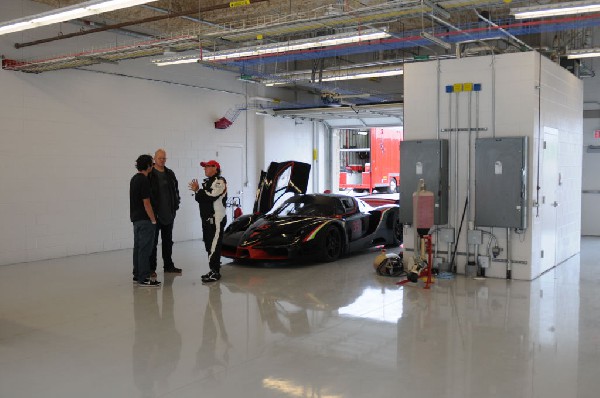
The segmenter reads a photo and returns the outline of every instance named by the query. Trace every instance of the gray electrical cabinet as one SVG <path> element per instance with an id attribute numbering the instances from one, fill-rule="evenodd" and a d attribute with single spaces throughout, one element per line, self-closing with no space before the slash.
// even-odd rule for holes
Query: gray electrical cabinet
<path id="1" fill-rule="evenodd" d="M 448 140 L 415 140 L 413 141 L 402 141 L 400 145 L 400 204 L 399 219 L 403 224 L 413 224 L 413 214 L 412 195 L 417 189 L 419 180 L 424 179 L 426 190 L 433 192 L 435 200 L 434 221 L 436 225 L 448 224 Z"/>
<path id="2" fill-rule="evenodd" d="M 522 229 L 527 228 L 527 174 L 528 144 L 527 137 L 505 137 L 501 138 L 480 138 L 475 141 L 475 222 L 477 226 L 515 228 Z"/>

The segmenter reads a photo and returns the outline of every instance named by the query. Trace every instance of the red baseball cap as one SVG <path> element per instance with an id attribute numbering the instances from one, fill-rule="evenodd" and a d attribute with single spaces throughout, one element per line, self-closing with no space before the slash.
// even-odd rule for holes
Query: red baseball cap
<path id="1" fill-rule="evenodd" d="M 200 163 L 201 167 L 213 166 L 217 168 L 218 169 L 220 169 L 220 164 L 215 160 L 208 160 L 210 161 Z"/>

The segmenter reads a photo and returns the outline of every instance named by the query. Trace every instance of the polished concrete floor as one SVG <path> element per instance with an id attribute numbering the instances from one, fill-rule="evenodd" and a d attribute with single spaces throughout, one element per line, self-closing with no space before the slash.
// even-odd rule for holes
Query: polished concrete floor
<path id="1" fill-rule="evenodd" d="M 161 289 L 139 288 L 131 283 L 130 250 L 0 267 L 0 398 L 191 397 L 313 397 L 540 398 L 599 398 L 600 390 L 600 238 L 582 238 L 582 253 L 532 282 L 464 279 L 440 280 L 428 291 L 419 286 L 397 286 L 397 278 L 376 277 L 371 264 L 375 251 L 346 258 L 330 264 L 258 267 L 224 264 L 222 281 L 209 285 L 200 284 L 200 275 L 208 269 L 202 242 L 176 243 L 173 256 L 177 266 L 184 269 L 182 276 L 163 277 L 164 285 Z"/>

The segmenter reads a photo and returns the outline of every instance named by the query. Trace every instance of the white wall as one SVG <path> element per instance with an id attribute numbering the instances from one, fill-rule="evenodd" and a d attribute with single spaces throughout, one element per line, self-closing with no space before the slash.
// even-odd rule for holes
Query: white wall
<path id="1" fill-rule="evenodd" d="M 510 242 L 513 278 L 529 280 L 538 276 L 541 271 L 541 222 L 533 216 L 536 187 L 540 185 L 537 179 L 537 142 L 540 132 L 538 125 L 557 129 L 559 136 L 558 168 L 562 178 L 559 194 L 561 205 L 556 217 L 557 263 L 579 251 L 580 189 L 581 132 L 582 84 L 578 79 L 557 65 L 544 58 L 535 53 L 504 54 L 506 55 L 447 60 L 439 63 L 439 88 L 437 78 L 438 62 L 408 64 L 405 71 L 405 140 L 437 138 L 436 128 L 456 128 L 456 94 L 452 94 L 452 121 L 448 110 L 450 95 L 445 93 L 444 86 L 456 83 L 482 83 L 482 90 L 479 96 L 479 127 L 488 129 L 479 136 L 488 137 L 529 136 L 529 191 L 528 228 L 519 236 L 513 235 Z M 467 134 L 461 133 L 458 139 L 458 202 L 455 196 L 457 184 L 454 178 L 456 140 L 454 135 L 442 132 L 438 138 L 450 139 L 450 168 L 449 225 L 458 230 L 466 196 L 468 147 Z M 487 276 L 504 278 L 506 274 L 506 228 L 481 228 L 495 234 L 504 251 L 486 272 Z M 459 128 L 468 128 L 468 93 L 462 93 L 458 95 L 459 113 Z M 463 253 L 457 257 L 458 272 L 465 272 L 467 246 L 465 242 L 467 223 L 465 222 L 457 250 Z M 471 94 L 472 108 L 472 129 L 476 123 L 476 94 Z M 405 247 L 412 248 L 412 233 L 409 228 L 405 233 Z M 474 202 L 476 198 L 472 197 L 467 220 L 474 220 Z M 475 171 L 472 165 L 470 172 L 473 193 Z M 440 93 L 439 122 L 437 116 L 438 89 Z M 541 84 L 541 103 L 536 88 Z M 446 243 L 438 247 L 445 251 Z M 541 81 L 538 77 L 541 70 Z"/>
<path id="2" fill-rule="evenodd" d="M 217 146 L 229 143 L 246 149 L 246 133 L 252 142 L 255 132 L 251 129 L 246 132 L 244 123 L 236 124 L 226 130 L 215 130 L 212 123 L 240 98 L 237 94 L 213 92 L 167 84 L 75 71 L 48 73 L 33 76 L 15 72 L 0 71 L 0 86 L 11 94 L 0 97 L 0 153 L 6 165 L 1 169 L 0 216 L 4 221 L 0 226 L 0 264 L 4 264 L 132 247 L 132 232 L 129 220 L 128 183 L 135 171 L 134 162 L 139 153 L 153 153 L 159 147 L 166 148 L 168 155 L 167 165 L 174 170 L 180 182 L 182 205 L 175 223 L 174 240 L 179 241 L 201 237 L 197 205 L 187 190 L 187 181 L 204 176 L 199 161 L 218 158 L 227 177 L 228 160 L 217 156 Z M 243 205 L 245 211 L 252 209 L 253 189 L 245 190 Z M 256 175 L 252 171 L 247 185 L 256 187 Z M 247 155 L 251 165 L 256 162 L 252 150 Z"/>
<path id="3" fill-rule="evenodd" d="M 595 130 L 600 130 L 600 101 L 599 97 L 600 89 L 600 60 L 597 58 L 582 59 L 589 69 L 595 71 L 596 75 L 594 78 L 588 78 L 584 79 L 584 109 L 583 142 L 583 159 L 582 166 L 583 170 L 582 183 L 582 235 L 589 235 L 600 236 L 600 213 L 597 209 L 600 197 L 600 175 L 597 170 L 600 170 L 600 152 L 593 153 L 589 153 L 585 150 L 589 145 L 600 146 L 600 138 L 595 138 L 594 134 Z M 596 44 L 600 39 L 600 32 L 593 37 Z"/>
<path id="4" fill-rule="evenodd" d="M 600 213 L 598 210 L 598 205 L 600 198 L 600 176 L 598 172 L 600 169 L 600 152 L 587 152 L 587 146 L 600 146 L 600 138 L 594 138 L 594 134 L 595 130 L 600 130 L 600 106 L 597 106 L 594 110 L 599 113 L 598 117 L 584 119 L 583 135 L 582 186 L 582 206 L 581 229 L 582 235 L 600 236 Z M 586 91 L 588 90 L 586 85 Z"/>
<path id="5" fill-rule="evenodd" d="M 326 189 L 324 176 L 329 162 L 329 154 L 326 149 L 327 131 L 321 123 L 302 120 L 266 116 L 260 118 L 264 126 L 259 129 L 262 133 L 262 147 L 264 151 L 262 155 L 263 163 L 260 167 L 265 170 L 272 161 L 276 162 L 294 160 L 312 164 L 310 179 L 307 190 L 309 192 L 322 192 Z M 313 160 L 313 153 L 317 155 Z"/>
<path id="6" fill-rule="evenodd" d="M 580 251 L 581 223 L 582 142 L 583 136 L 583 82 L 557 64 L 542 56 L 541 95 L 541 125 L 557 129 L 559 138 L 558 155 L 559 179 L 557 217 L 556 264 L 561 263 Z M 534 248 L 533 253 L 534 259 L 532 272 L 534 277 L 546 269 L 536 270 L 535 265 L 540 263 L 534 260 L 539 254 Z M 539 125 L 535 124 L 534 129 L 536 133 Z"/>
<path id="7" fill-rule="evenodd" d="M 237 81 L 235 75 L 193 65 L 160 69 L 150 64 L 150 59 L 144 58 L 113 65 L 98 65 L 79 70 L 48 72 L 36 75 L 0 70 L 0 154 L 5 164 L 0 170 L 0 265 L 132 247 L 133 237 L 129 214 L 129 181 L 135 172 L 134 162 L 138 155 L 165 148 L 168 154 L 167 165 L 175 171 L 180 183 L 182 203 L 175 222 L 174 240 L 200 239 L 201 233 L 197 205 L 187 190 L 188 180 L 204 177 L 199 161 L 215 158 L 220 161 L 225 177 L 240 180 L 243 211 L 252 210 L 259 169 L 263 167 L 265 158 L 277 153 L 283 158 L 295 158 L 303 153 L 302 160 L 312 160 L 311 124 L 294 126 L 293 120 L 277 125 L 277 131 L 262 125 L 253 112 L 242 113 L 232 126 L 225 130 L 215 130 L 213 123 L 234 106 L 245 103 L 249 97 L 264 95 L 260 88 Z M 0 37 L 0 53 L 12 59 L 33 59 L 82 50 L 82 44 L 108 47 L 133 39 L 109 32 L 15 50 L 13 44 L 77 30 L 78 26 L 62 24 Z M 0 3 L 0 14 L 4 20 L 43 11 L 47 7 L 33 2 L 11 0 Z M 279 150 L 268 149 L 264 154 L 257 132 L 259 128 L 268 129 L 266 143 L 274 136 Z M 224 148 L 238 150 L 242 159 L 223 158 Z M 282 148 L 287 148 L 288 154 L 283 155 Z"/>

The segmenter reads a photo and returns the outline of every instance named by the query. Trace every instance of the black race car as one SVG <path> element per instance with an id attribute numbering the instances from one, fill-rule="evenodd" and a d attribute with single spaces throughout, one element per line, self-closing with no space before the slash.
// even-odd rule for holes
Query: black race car
<path id="1" fill-rule="evenodd" d="M 351 196 L 330 194 L 305 194 L 310 168 L 309 164 L 292 161 L 278 163 L 272 162 L 267 172 L 262 172 L 252 215 L 243 215 L 232 222 L 224 232 L 222 247 L 222 256 L 239 260 L 285 260 L 303 257 L 312 257 L 325 262 L 335 261 L 342 254 L 380 245 L 398 245 L 402 240 L 402 227 L 398 218 L 399 208 L 397 204 L 388 204 L 376 207 L 372 207 L 362 200 Z M 284 201 L 286 193 L 294 195 Z M 275 205 L 283 201 L 280 206 Z"/>
<path id="2" fill-rule="evenodd" d="M 398 245 L 402 239 L 402 227 L 398 220 L 398 205 L 386 205 L 374 208 L 357 198 L 344 195 L 324 194 L 305 194 L 291 197 L 275 210 L 263 216 L 257 217 L 252 215 L 242 216 L 232 223 L 224 233 L 222 255 L 233 259 L 268 260 L 285 260 L 303 257 L 312 257 L 325 262 L 336 261 L 342 254 L 380 245 Z"/>

